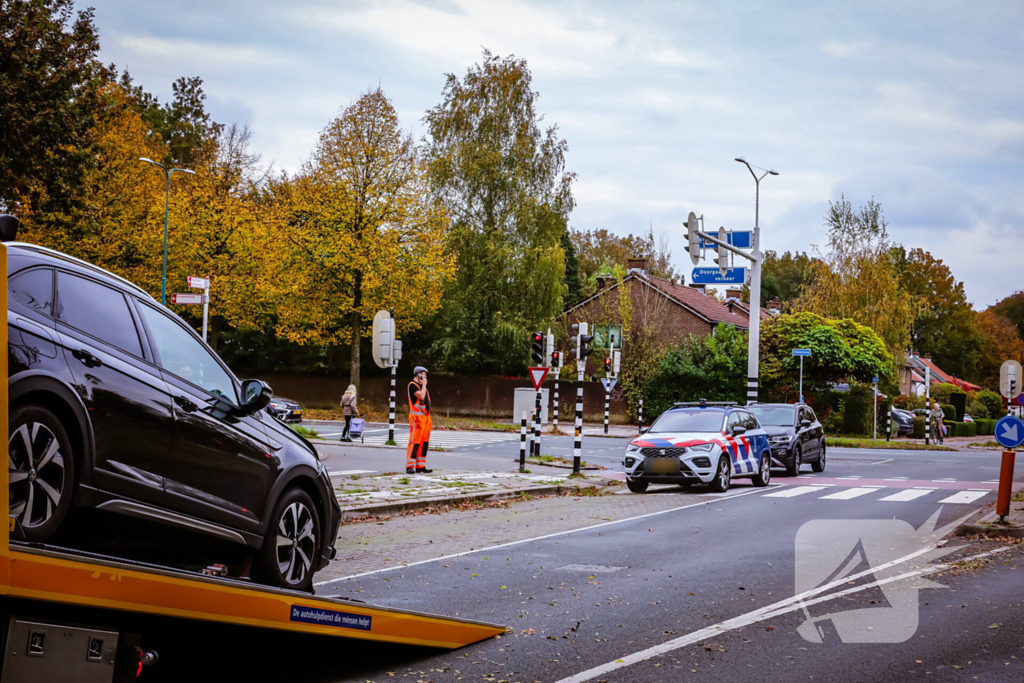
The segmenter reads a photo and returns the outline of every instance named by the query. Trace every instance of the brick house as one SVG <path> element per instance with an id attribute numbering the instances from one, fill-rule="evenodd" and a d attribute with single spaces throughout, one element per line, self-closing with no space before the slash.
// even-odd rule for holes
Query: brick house
<path id="1" fill-rule="evenodd" d="M 667 346 L 678 343 L 685 334 L 710 335 L 718 324 L 727 323 L 745 331 L 749 326 L 749 306 L 741 302 L 740 289 L 727 289 L 725 304 L 707 293 L 703 285 L 684 285 L 678 282 L 655 277 L 646 272 L 646 258 L 628 260 L 628 272 L 621 285 L 611 276 L 598 277 L 598 289 L 594 295 L 564 312 L 562 317 L 568 330 L 572 324 L 582 320 L 592 324 L 591 333 L 595 335 L 593 357 L 603 358 L 601 349 L 607 348 L 609 335 L 615 348 L 620 348 L 622 318 L 618 307 L 622 288 L 628 288 L 632 304 L 633 325 L 650 326 L 655 332 L 658 345 Z M 776 302 L 770 302 L 767 310 L 761 310 L 761 319 L 766 319 L 780 308 Z M 593 360 L 588 368 L 588 374 L 597 368 Z"/>
<path id="2" fill-rule="evenodd" d="M 942 383 L 950 383 L 960 387 L 966 392 L 981 390 L 980 386 L 958 378 L 946 372 L 937 366 L 929 355 L 921 355 L 914 349 L 904 355 L 904 362 L 899 372 L 901 394 L 925 396 L 925 376 L 929 377 L 931 385 Z"/>

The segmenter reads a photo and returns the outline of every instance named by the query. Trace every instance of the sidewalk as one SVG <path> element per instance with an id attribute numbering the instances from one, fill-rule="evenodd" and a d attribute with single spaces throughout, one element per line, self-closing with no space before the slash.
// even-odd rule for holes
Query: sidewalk
<path id="1" fill-rule="evenodd" d="M 980 534 L 1016 538 L 1024 538 L 1024 495 L 1019 490 L 1011 500 L 1009 512 L 1005 519 L 1005 523 L 999 523 L 998 516 L 994 510 L 984 515 L 976 521 L 963 524 L 954 532 L 958 536 L 963 536 Z"/>
<path id="2" fill-rule="evenodd" d="M 445 505 L 472 500 L 489 501 L 526 494 L 539 495 L 555 494 L 571 488 L 588 488 L 605 485 L 610 478 L 595 474 L 570 479 L 569 472 L 537 472 L 522 474 L 515 472 L 485 472 L 470 470 L 447 470 L 442 473 L 430 474 L 400 474 L 331 476 L 344 520 L 357 517 L 391 515 L 405 510 Z"/>

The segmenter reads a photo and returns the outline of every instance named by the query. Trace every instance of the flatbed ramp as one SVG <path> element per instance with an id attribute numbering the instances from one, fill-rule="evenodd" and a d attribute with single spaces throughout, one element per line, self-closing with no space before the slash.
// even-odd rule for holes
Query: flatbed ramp
<path id="1" fill-rule="evenodd" d="M 127 633 L 120 624 L 136 614 L 350 639 L 454 649 L 504 633 L 503 625 L 378 606 L 342 598 L 329 598 L 263 586 L 236 579 L 218 577 L 50 546 L 23 543 L 10 538 L 16 521 L 12 518 L 0 533 L 0 630 L 3 640 L 2 682 L 53 680 L 108 681 L 134 680 L 147 662 L 159 666 L 157 656 L 145 651 L 145 633 Z M 8 441 L 8 383 L 0 381 L 0 436 Z M 7 310 L 7 249 L 0 243 L 0 299 Z M 8 373 L 8 327 L 3 324 L 0 328 L 0 368 L 5 378 Z M 9 508 L 9 471 L 0 467 L 0 509 Z M 62 604 L 75 619 L 60 619 Z"/>

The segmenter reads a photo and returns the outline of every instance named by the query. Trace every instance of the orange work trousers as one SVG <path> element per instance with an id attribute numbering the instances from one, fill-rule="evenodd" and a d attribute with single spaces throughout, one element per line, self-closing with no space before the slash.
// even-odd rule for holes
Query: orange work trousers
<path id="1" fill-rule="evenodd" d="M 407 451 L 407 468 L 424 469 L 426 465 L 426 458 L 432 426 L 431 415 L 410 414 L 410 436 Z"/>

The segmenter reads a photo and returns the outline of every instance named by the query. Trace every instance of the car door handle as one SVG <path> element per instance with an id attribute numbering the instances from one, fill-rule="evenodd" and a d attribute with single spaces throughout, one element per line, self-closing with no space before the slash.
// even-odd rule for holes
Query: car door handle
<path id="1" fill-rule="evenodd" d="M 185 412 L 193 412 L 198 409 L 198 405 L 185 397 L 181 396 L 174 396 L 173 399 L 176 404 Z"/>
<path id="2" fill-rule="evenodd" d="M 91 368 L 100 366 L 102 365 L 102 361 L 88 352 L 82 349 L 71 351 L 72 355 L 86 366 Z"/>

